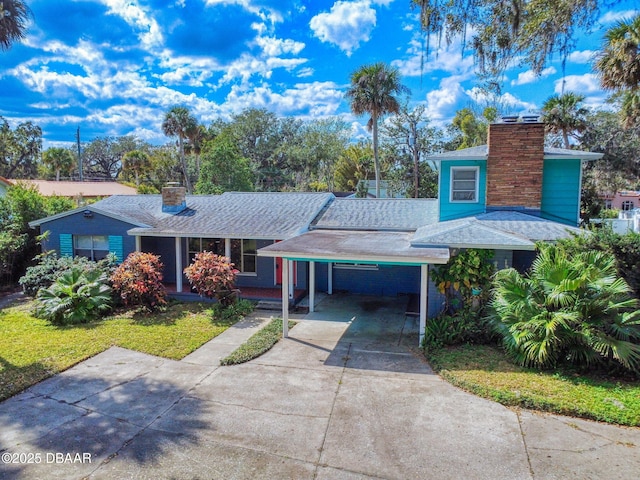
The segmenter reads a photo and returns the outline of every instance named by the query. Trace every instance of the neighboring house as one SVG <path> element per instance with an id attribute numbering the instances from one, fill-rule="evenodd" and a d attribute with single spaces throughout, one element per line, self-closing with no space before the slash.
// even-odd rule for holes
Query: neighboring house
<path id="1" fill-rule="evenodd" d="M 135 195 L 137 192 L 135 188 L 111 181 L 99 182 L 50 181 L 44 180 L 12 179 L 8 181 L 12 184 L 20 183 L 30 186 L 35 186 L 43 196 L 55 196 L 68 197 L 76 200 L 78 205 L 83 203 L 88 200 L 94 200 L 115 195 Z"/>
<path id="2" fill-rule="evenodd" d="M 623 211 L 629 211 L 640 208 L 640 191 L 634 191 L 624 190 L 612 195 L 610 194 L 603 197 L 605 201 L 605 207 L 608 209 L 613 209 Z"/>
<path id="3" fill-rule="evenodd" d="M 4 196 L 6 193 L 7 189 L 11 186 L 12 186 L 12 182 L 1 176 L 0 177 L 0 196 Z"/>
<path id="4" fill-rule="evenodd" d="M 310 310 L 314 309 L 315 291 L 341 291 L 378 295 L 418 294 L 420 299 L 420 328 L 423 333 L 427 315 L 439 312 L 441 299 L 429 279 L 429 265 L 445 264 L 458 248 L 482 248 L 495 250 L 494 262 L 498 268 L 513 266 L 523 268 L 531 264 L 536 240 L 558 240 L 578 231 L 582 161 L 600 158 L 600 154 L 544 147 L 544 125 L 540 123 L 491 124 L 488 145 L 429 157 L 440 164 L 440 199 L 342 199 L 328 193 L 227 193 L 216 196 L 187 196 L 183 187 L 165 187 L 161 195 L 113 196 L 89 206 L 32 222 L 31 226 L 50 233 L 42 248 L 56 250 L 62 255 L 83 255 L 97 259 L 113 251 L 121 259 L 136 249 L 159 254 L 165 266 L 165 281 L 175 283 L 177 293 L 185 290 L 183 270 L 197 251 L 210 250 L 230 257 L 240 272 L 236 284 L 241 289 L 280 288 L 283 300 L 283 317 L 287 319 L 289 303 L 296 300 L 296 291 L 309 292 Z"/>

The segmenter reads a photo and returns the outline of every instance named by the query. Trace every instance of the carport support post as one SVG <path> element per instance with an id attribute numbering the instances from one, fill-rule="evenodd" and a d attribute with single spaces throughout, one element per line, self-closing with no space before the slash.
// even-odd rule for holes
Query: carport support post
<path id="1" fill-rule="evenodd" d="M 140 252 L 141 250 L 141 236 L 135 236 L 135 248 L 136 252 Z"/>
<path id="2" fill-rule="evenodd" d="M 282 265 L 282 306 L 283 334 L 283 338 L 288 338 L 288 327 L 289 305 L 289 261 L 283 258 Z"/>
<path id="3" fill-rule="evenodd" d="M 328 284 L 327 293 L 328 295 L 332 295 L 333 291 L 333 262 L 329 262 L 328 265 L 327 269 L 328 273 L 327 284 Z"/>
<path id="4" fill-rule="evenodd" d="M 314 312 L 315 308 L 315 262 L 310 260 L 309 265 L 309 312 Z"/>
<path id="5" fill-rule="evenodd" d="M 421 346 L 423 340 L 425 335 L 427 312 L 428 289 L 429 277 L 428 264 L 422 264 L 421 267 L 420 296 L 419 317 L 419 346 Z"/>

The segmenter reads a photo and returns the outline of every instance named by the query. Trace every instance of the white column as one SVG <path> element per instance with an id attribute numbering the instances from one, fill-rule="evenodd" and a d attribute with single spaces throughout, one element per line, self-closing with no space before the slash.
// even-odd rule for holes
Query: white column
<path id="1" fill-rule="evenodd" d="M 178 293 L 182 292 L 183 283 L 182 278 L 183 269 L 182 264 L 182 245 L 181 238 L 177 237 L 175 239 L 175 252 L 176 274 L 176 290 Z"/>
<path id="2" fill-rule="evenodd" d="M 289 265 L 288 272 L 289 280 L 288 278 L 289 287 L 288 291 L 289 299 L 293 299 L 294 297 L 294 290 L 295 284 L 294 280 L 295 278 L 294 273 L 295 263 L 292 261 L 288 261 Z"/>
<path id="3" fill-rule="evenodd" d="M 282 306 L 283 334 L 283 338 L 288 338 L 288 328 L 289 306 L 289 294 L 288 296 L 289 288 L 289 261 L 283 258 L 282 265 Z"/>
<path id="4" fill-rule="evenodd" d="M 309 265 L 309 312 L 315 312 L 315 287 L 316 289 L 315 282 L 315 262 L 310 260 Z"/>
<path id="5" fill-rule="evenodd" d="M 333 262 L 329 262 L 328 265 L 327 269 L 328 275 L 328 286 L 327 291 L 328 295 L 332 295 L 333 291 Z"/>
<path id="6" fill-rule="evenodd" d="M 226 238 L 224 239 L 225 243 L 225 256 L 229 258 L 230 260 L 231 256 L 231 242 L 230 238 Z"/>
<path id="7" fill-rule="evenodd" d="M 141 236 L 135 236 L 135 246 L 136 252 L 140 252 L 141 250 Z"/>
<path id="8" fill-rule="evenodd" d="M 426 326 L 427 310 L 428 288 L 429 279 L 429 275 L 428 264 L 421 265 L 420 299 L 419 314 L 419 346 L 421 345 L 424 338 Z"/>

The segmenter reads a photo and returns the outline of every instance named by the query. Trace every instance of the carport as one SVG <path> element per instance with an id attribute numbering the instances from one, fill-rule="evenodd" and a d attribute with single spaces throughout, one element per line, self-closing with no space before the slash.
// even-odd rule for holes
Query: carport
<path id="1" fill-rule="evenodd" d="M 420 268 L 419 341 L 423 339 L 426 325 L 429 273 L 429 264 L 446 264 L 450 257 L 449 249 L 445 247 L 416 247 L 411 245 L 412 233 L 401 232 L 327 230 L 312 230 L 296 237 L 259 249 L 257 255 L 282 259 L 282 302 L 283 336 L 288 338 L 288 322 L 290 287 L 289 268 L 293 261 L 309 261 L 309 309 L 313 312 L 315 305 L 315 263 L 320 262 L 331 264 L 337 262 L 348 262 L 364 264 L 415 266 Z"/>

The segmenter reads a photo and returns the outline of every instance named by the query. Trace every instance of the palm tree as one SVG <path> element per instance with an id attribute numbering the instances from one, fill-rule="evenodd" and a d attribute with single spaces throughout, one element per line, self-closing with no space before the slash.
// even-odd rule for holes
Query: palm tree
<path id="1" fill-rule="evenodd" d="M 200 177 L 200 155 L 202 150 L 202 146 L 207 137 L 207 131 L 204 125 L 199 124 L 197 123 L 185 133 L 187 133 L 188 142 L 185 146 L 185 149 L 194 154 L 196 166 L 196 177 Z"/>
<path id="2" fill-rule="evenodd" d="M 74 156 L 68 149 L 57 147 L 52 147 L 43 152 L 43 158 L 42 156 L 43 163 L 51 168 L 56 174 L 56 181 L 60 181 L 61 172 L 69 174 L 73 167 L 75 162 Z"/>
<path id="3" fill-rule="evenodd" d="M 14 42 L 23 39 L 25 36 L 26 25 L 31 14 L 30 10 L 24 2 L 19 0 L 2 0 L 0 3 L 0 50 L 8 50 Z"/>
<path id="4" fill-rule="evenodd" d="M 122 160 L 124 165 L 125 170 L 129 170 L 134 172 L 135 178 L 136 187 L 139 187 L 139 177 L 142 172 L 150 166 L 150 160 L 148 154 L 142 151 L 138 150 L 132 150 L 124 155 Z"/>
<path id="5" fill-rule="evenodd" d="M 599 74 L 602 87 L 608 90 L 631 94 L 626 100 L 626 103 L 633 101 L 633 97 L 637 97 L 640 90 L 640 15 L 636 15 L 633 19 L 620 22 L 606 32 L 603 45 L 601 50 L 596 58 L 595 68 Z M 639 111 L 635 108 L 628 108 L 622 111 L 625 124 L 632 124 L 640 119 Z M 638 103 L 636 98 L 634 104 Z"/>
<path id="6" fill-rule="evenodd" d="M 523 365 L 547 368 L 566 363 L 582 366 L 597 364 L 617 364 L 634 371 L 640 371 L 640 311 L 627 283 L 617 276 L 615 258 L 610 253 L 592 250 L 571 254 L 559 246 L 541 243 L 538 255 L 526 277 L 512 269 L 499 270 L 495 275 L 492 305 L 494 313 L 493 323 L 500 335 L 507 350 Z"/>
<path id="7" fill-rule="evenodd" d="M 575 137 L 575 133 L 583 132 L 587 126 L 586 117 L 590 111 L 580 105 L 585 100 L 585 96 L 571 92 L 567 92 L 560 95 L 555 95 L 548 98 L 542 106 L 543 117 L 547 130 L 557 134 L 561 134 L 563 139 L 564 148 L 570 148 L 569 137 L 571 136 Z"/>
<path id="8" fill-rule="evenodd" d="M 367 126 L 368 130 L 372 132 L 374 164 L 376 185 L 376 197 L 380 198 L 380 170 L 378 150 L 378 120 L 387 113 L 398 113 L 400 109 L 400 103 L 394 95 L 409 94 L 409 89 L 400 83 L 400 78 L 398 70 L 389 66 L 382 62 L 362 66 L 351 74 L 351 85 L 346 94 L 350 100 L 352 112 L 357 115 L 370 114 Z"/>
<path id="9" fill-rule="evenodd" d="M 162 125 L 162 129 L 165 135 L 178 138 L 179 153 L 186 187 L 188 193 L 192 193 L 192 187 L 188 172 L 185 155 L 184 142 L 188 137 L 188 133 L 194 129 L 197 125 L 197 120 L 192 116 L 187 108 L 182 106 L 174 106 L 166 113 Z"/>

